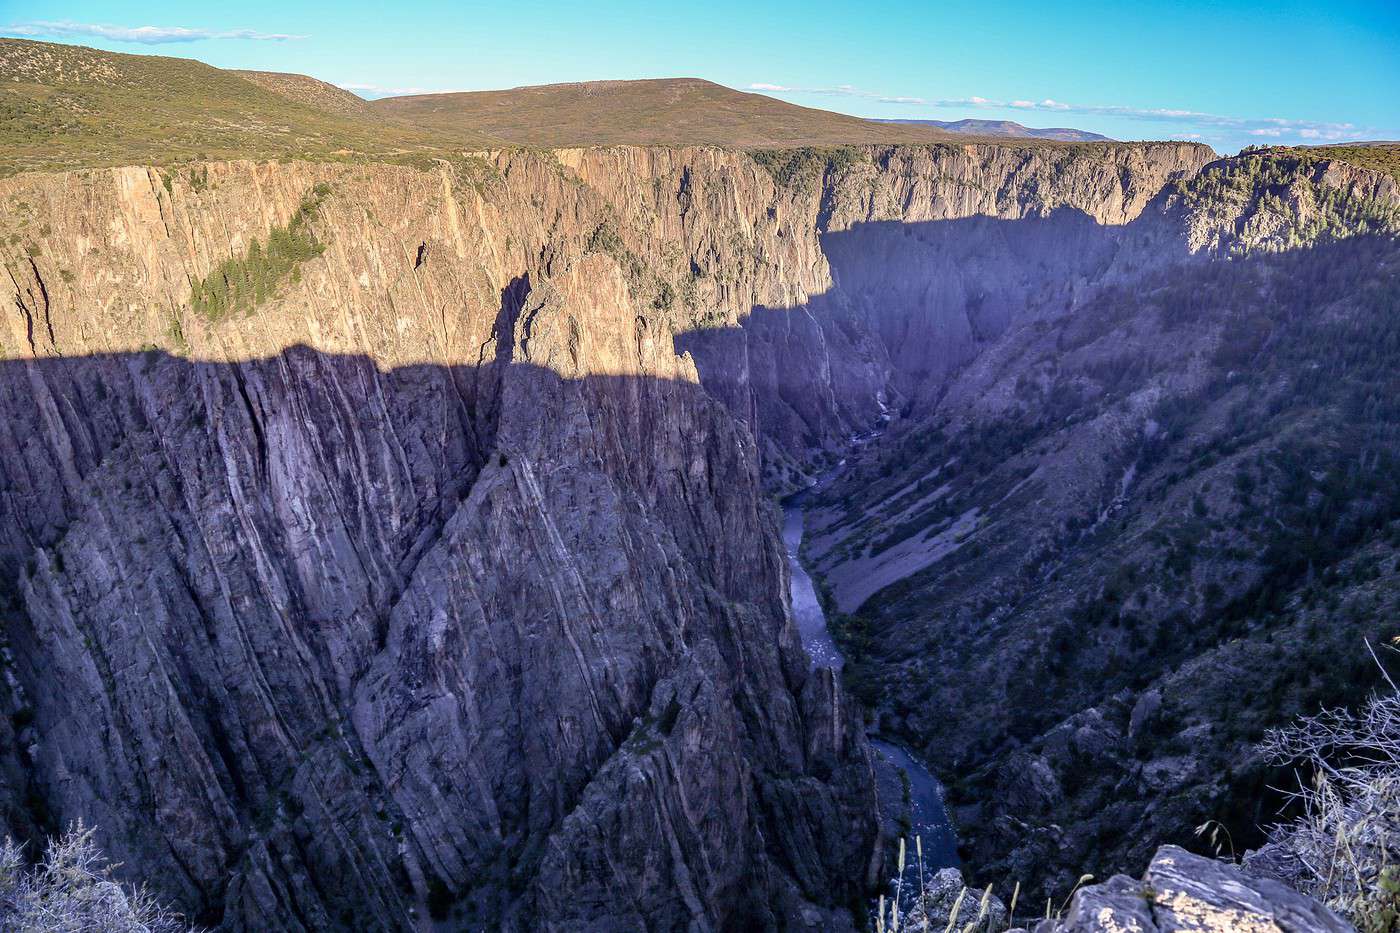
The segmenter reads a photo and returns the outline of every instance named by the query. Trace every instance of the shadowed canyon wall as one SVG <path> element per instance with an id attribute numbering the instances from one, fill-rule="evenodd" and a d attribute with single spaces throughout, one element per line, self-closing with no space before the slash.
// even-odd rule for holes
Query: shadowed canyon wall
<path id="1" fill-rule="evenodd" d="M 947 782 L 966 858 L 990 879 L 1018 879 L 1031 897 L 1062 896 L 1083 873 L 1138 872 L 1163 841 L 1205 849 L 1194 828 L 1218 819 L 1239 852 L 1260 843 L 1296 776 L 1257 749 L 1265 731 L 1326 707 L 1356 705 L 1382 680 L 1366 644 L 1385 645 L 1392 636 L 1400 578 L 1400 409 L 1396 408 L 1399 194 L 1393 177 L 1324 159 L 1248 154 L 1215 163 L 1189 182 L 1169 185 L 1136 219 L 1117 227 L 1090 225 L 1074 214 L 1034 221 L 957 220 L 863 228 L 826 236 L 835 280 L 866 252 L 861 239 L 894 244 L 933 267 L 952 255 L 944 280 L 989 297 L 968 320 L 973 339 L 961 366 L 913 372 L 898 416 L 880 437 L 863 442 L 843 475 L 808 510 L 806 557 L 825 589 L 851 663 L 847 682 L 875 714 L 879 730 L 920 750 Z M 919 338 L 916 316 L 893 320 L 892 357 Z M 902 287 L 868 278 L 871 309 Z M 1011 307 L 1016 313 L 987 320 L 987 307 Z M 892 303 L 918 309 L 918 295 Z"/>

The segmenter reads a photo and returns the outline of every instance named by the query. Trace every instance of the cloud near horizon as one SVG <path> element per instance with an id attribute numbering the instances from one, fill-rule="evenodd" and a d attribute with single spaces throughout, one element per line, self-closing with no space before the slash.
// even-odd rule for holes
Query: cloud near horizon
<path id="1" fill-rule="evenodd" d="M 303 35 L 264 33 L 249 29 L 217 30 L 172 26 L 144 26 L 130 27 L 100 24 L 77 23 L 68 21 L 34 21 L 5 26 L 3 31 L 11 35 L 31 37 L 36 36 L 93 37 L 117 41 L 152 45 L 201 41 L 215 39 L 235 39 L 278 42 L 305 39 Z"/>
<path id="2" fill-rule="evenodd" d="M 347 83 L 333 82 L 335 86 L 371 100 L 384 97 L 448 93 L 453 92 L 416 87 L 388 87 L 365 83 Z"/>
<path id="3" fill-rule="evenodd" d="M 1002 101 L 976 96 L 961 98 L 936 99 L 908 96 L 893 96 L 861 90 L 849 85 L 825 87 L 800 87 L 769 83 L 754 83 L 747 86 L 748 90 L 772 94 L 797 93 L 852 97 L 887 104 L 901 104 L 954 109 L 1008 109 L 1042 113 L 1091 115 L 1186 125 L 1240 133 L 1255 137 L 1278 138 L 1289 135 L 1316 142 L 1323 142 L 1372 138 L 1383 135 L 1383 131 L 1346 122 L 1328 122 L 1275 118 L 1244 118 L 1182 109 L 1133 107 L 1118 105 L 1078 105 L 1047 98 L 1038 101 L 1025 99 Z M 1177 138 L 1203 139 L 1200 133 L 1178 133 Z"/>

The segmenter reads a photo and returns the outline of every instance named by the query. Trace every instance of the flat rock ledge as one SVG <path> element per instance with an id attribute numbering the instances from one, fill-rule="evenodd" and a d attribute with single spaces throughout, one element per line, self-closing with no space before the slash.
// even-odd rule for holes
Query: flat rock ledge
<path id="1" fill-rule="evenodd" d="M 1033 928 L 1034 933 L 1175 933 L 1180 930 L 1207 933 L 1354 933 L 1354 927 L 1320 903 L 1274 880 L 1249 876 L 1232 865 L 1186 852 L 1176 846 L 1164 846 L 1158 850 L 1141 881 L 1120 875 L 1076 892 L 1063 919 L 1042 921 Z"/>

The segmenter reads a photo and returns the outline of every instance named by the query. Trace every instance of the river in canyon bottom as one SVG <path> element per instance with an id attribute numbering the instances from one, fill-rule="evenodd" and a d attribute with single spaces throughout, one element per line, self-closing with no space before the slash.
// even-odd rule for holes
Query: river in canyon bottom
<path id="1" fill-rule="evenodd" d="M 881 819 L 886 833 L 891 836 L 905 835 L 912 853 L 914 837 L 921 839 L 925 865 L 932 869 L 959 866 L 956 835 L 947 814 L 941 784 L 921 761 L 906 748 L 872 733 L 868 736 L 873 750 Z M 825 614 L 811 578 L 802 564 L 799 553 L 804 531 L 804 493 L 788 501 L 784 509 L 783 536 L 790 568 L 792 605 L 797 626 L 814 667 L 830 667 L 839 670 L 844 664 L 844 658 L 827 625 Z"/>

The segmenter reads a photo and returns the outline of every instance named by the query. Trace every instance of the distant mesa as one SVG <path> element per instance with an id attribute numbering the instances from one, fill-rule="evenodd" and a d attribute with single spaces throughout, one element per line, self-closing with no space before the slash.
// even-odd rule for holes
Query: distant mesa
<path id="1" fill-rule="evenodd" d="M 948 132 L 978 136 L 1000 136 L 1049 140 L 1065 142 L 1100 142 L 1113 141 L 1111 137 L 1079 129 L 1058 127 L 1050 128 L 1032 128 L 1013 121 L 969 119 L 950 121 L 907 119 L 894 119 L 881 122 L 934 127 Z"/>
<path id="2" fill-rule="evenodd" d="M 468 130 L 527 146 L 556 147 L 611 145 L 829 146 L 847 144 L 948 142 L 951 134 L 936 127 L 882 122 L 795 105 L 760 94 L 742 92 L 695 77 L 622 81 L 608 80 L 521 87 L 509 89 L 384 98 L 370 103 L 378 112 L 424 131 L 452 134 Z"/>

